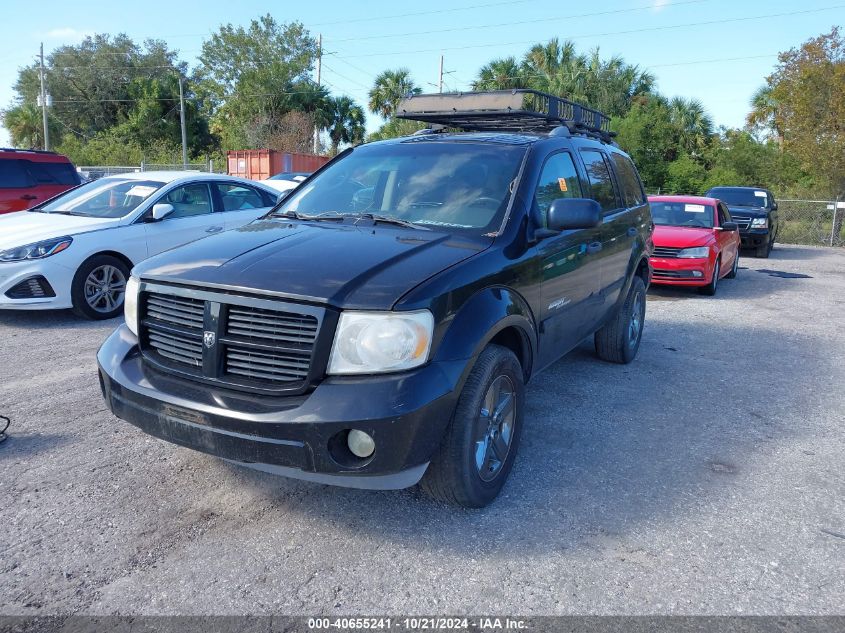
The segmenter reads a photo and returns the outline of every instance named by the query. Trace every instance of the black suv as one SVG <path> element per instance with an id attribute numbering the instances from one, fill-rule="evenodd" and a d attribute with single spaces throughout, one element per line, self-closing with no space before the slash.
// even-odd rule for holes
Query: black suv
<path id="1" fill-rule="evenodd" d="M 643 328 L 653 221 L 633 162 L 612 143 L 603 114 L 539 92 L 507 91 L 458 95 L 419 95 L 402 102 L 400 116 L 434 124 L 422 134 L 350 148 L 311 176 L 267 216 L 247 226 L 173 250 L 136 266 L 126 292 L 126 322 L 104 344 L 98 354 L 102 391 L 113 413 L 155 436 L 264 471 L 330 484 L 373 489 L 399 489 L 419 483 L 435 497 L 469 507 L 484 506 L 497 496 L 513 464 L 523 423 L 525 382 L 591 335 L 600 358 L 626 364 L 637 354 Z M 470 131 L 449 133 L 441 125 Z"/>
<path id="2" fill-rule="evenodd" d="M 729 207 L 731 220 L 738 224 L 742 248 L 754 248 L 756 257 L 767 258 L 773 249 L 779 228 L 778 205 L 771 191 L 757 187 L 747 187 L 722 186 L 711 188 L 704 196 L 719 199 Z"/>

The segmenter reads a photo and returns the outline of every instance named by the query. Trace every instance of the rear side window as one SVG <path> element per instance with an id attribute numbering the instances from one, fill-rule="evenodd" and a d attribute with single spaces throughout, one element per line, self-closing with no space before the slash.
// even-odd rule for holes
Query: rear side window
<path id="1" fill-rule="evenodd" d="M 79 179 L 77 174 L 73 167 L 67 163 L 56 163 L 27 161 L 27 166 L 34 179 L 37 184 L 62 185 L 75 185 L 79 184 Z"/>
<path id="2" fill-rule="evenodd" d="M 547 226 L 547 213 L 553 201 L 559 198 L 582 198 L 582 192 L 580 183 L 572 157 L 567 151 L 550 156 L 544 165 L 535 195 L 535 201 L 543 227 Z"/>
<path id="3" fill-rule="evenodd" d="M 261 208 L 267 206 L 265 201 L 258 191 L 245 185 L 216 183 L 215 185 L 221 196 L 224 211 L 231 211 L 255 209 Z"/>
<path id="4" fill-rule="evenodd" d="M 24 161 L 17 159 L 0 159 L 0 188 L 25 188 L 34 186 L 25 167 Z"/>
<path id="5" fill-rule="evenodd" d="M 612 211 L 618 208 L 617 200 L 613 181 L 607 164 L 601 152 L 589 150 L 582 150 L 582 157 L 584 161 L 591 190 L 591 197 L 597 201 L 604 212 Z"/>
<path id="6" fill-rule="evenodd" d="M 613 153 L 612 157 L 617 176 L 619 186 L 625 206 L 629 208 L 641 205 L 645 202 L 645 196 L 635 168 L 631 160 L 621 154 Z"/>

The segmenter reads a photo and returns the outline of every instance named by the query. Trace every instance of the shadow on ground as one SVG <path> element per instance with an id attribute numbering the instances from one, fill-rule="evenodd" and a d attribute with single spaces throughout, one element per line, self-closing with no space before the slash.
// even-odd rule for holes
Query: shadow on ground
<path id="1" fill-rule="evenodd" d="M 812 396 L 813 374 L 799 369 L 808 343 L 788 340 L 779 332 L 755 329 L 754 349 L 779 349 L 771 367 L 760 363 L 758 356 L 737 348 L 736 341 L 749 338 L 741 327 L 713 328 L 706 323 L 674 325 L 663 324 L 648 327 L 639 359 L 627 367 L 597 361 L 587 341 L 534 380 L 528 388 L 526 419 L 518 460 L 503 494 L 492 506 L 477 512 L 455 508 L 429 500 L 416 488 L 400 492 L 368 492 L 329 487 L 288 480 L 229 465 L 237 475 L 232 484 L 251 486 L 272 503 L 280 521 L 289 513 L 303 513 L 345 526 L 351 533 L 362 531 L 412 547 L 456 550 L 469 556 L 489 555 L 491 539 L 525 554 L 578 546 L 585 537 L 636 532 L 638 525 L 694 510 L 695 501 L 726 493 L 738 476 L 742 477 L 749 460 L 770 442 L 811 431 L 782 425 L 774 413 L 785 408 L 800 410 Z M 749 393 L 746 385 L 767 379 L 767 400 Z M 825 375 L 824 360 L 813 375 Z M 731 402 L 729 407 L 713 406 L 717 402 Z"/>

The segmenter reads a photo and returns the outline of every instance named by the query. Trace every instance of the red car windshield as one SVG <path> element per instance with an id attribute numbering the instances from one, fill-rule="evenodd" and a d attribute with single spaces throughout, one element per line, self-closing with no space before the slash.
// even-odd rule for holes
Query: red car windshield
<path id="1" fill-rule="evenodd" d="M 705 228 L 714 228 L 714 207 L 709 205 L 675 202 L 650 202 L 654 224 L 658 225 Z"/>

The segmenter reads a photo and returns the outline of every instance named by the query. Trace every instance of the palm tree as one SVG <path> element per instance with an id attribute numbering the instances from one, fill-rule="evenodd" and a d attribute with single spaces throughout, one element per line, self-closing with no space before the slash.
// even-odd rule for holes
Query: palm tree
<path id="1" fill-rule="evenodd" d="M 414 82 L 410 75 L 410 71 L 404 67 L 396 70 L 386 70 L 376 77 L 373 87 L 369 92 L 369 99 L 368 106 L 370 111 L 381 116 L 386 119 L 393 117 L 396 113 L 400 100 L 411 94 L 418 94 L 422 91 Z"/>
<path id="2" fill-rule="evenodd" d="M 772 86 L 764 85 L 757 89 L 750 100 L 751 110 L 747 117 L 747 123 L 751 128 L 755 128 L 759 127 L 768 129 L 774 133 L 777 140 L 781 142 L 783 138 L 783 131 L 778 119 L 779 109 L 778 101 L 774 98 Z"/>
<path id="3" fill-rule="evenodd" d="M 676 130 L 680 144 L 688 154 L 700 156 L 713 135 L 713 123 L 711 118 L 706 112 L 700 101 L 693 99 L 688 100 L 680 97 L 675 97 L 669 103 L 670 122 Z"/>
<path id="4" fill-rule="evenodd" d="M 522 68 L 513 56 L 501 59 L 494 60 L 481 68 L 477 78 L 472 84 L 472 89 L 476 91 L 491 90 L 505 90 L 529 87 L 529 82 L 522 77 Z"/>
<path id="5" fill-rule="evenodd" d="M 9 132 L 13 144 L 18 147 L 31 148 L 39 148 L 44 146 L 42 111 L 35 104 L 25 103 L 9 109 L 2 113 L 3 124 Z"/>
<path id="6" fill-rule="evenodd" d="M 349 97 L 344 96 L 330 98 L 328 103 L 327 112 L 329 116 L 329 122 L 326 127 L 331 140 L 332 154 L 336 154 L 341 143 L 352 144 L 362 142 L 365 134 L 365 117 L 364 110 Z"/>

